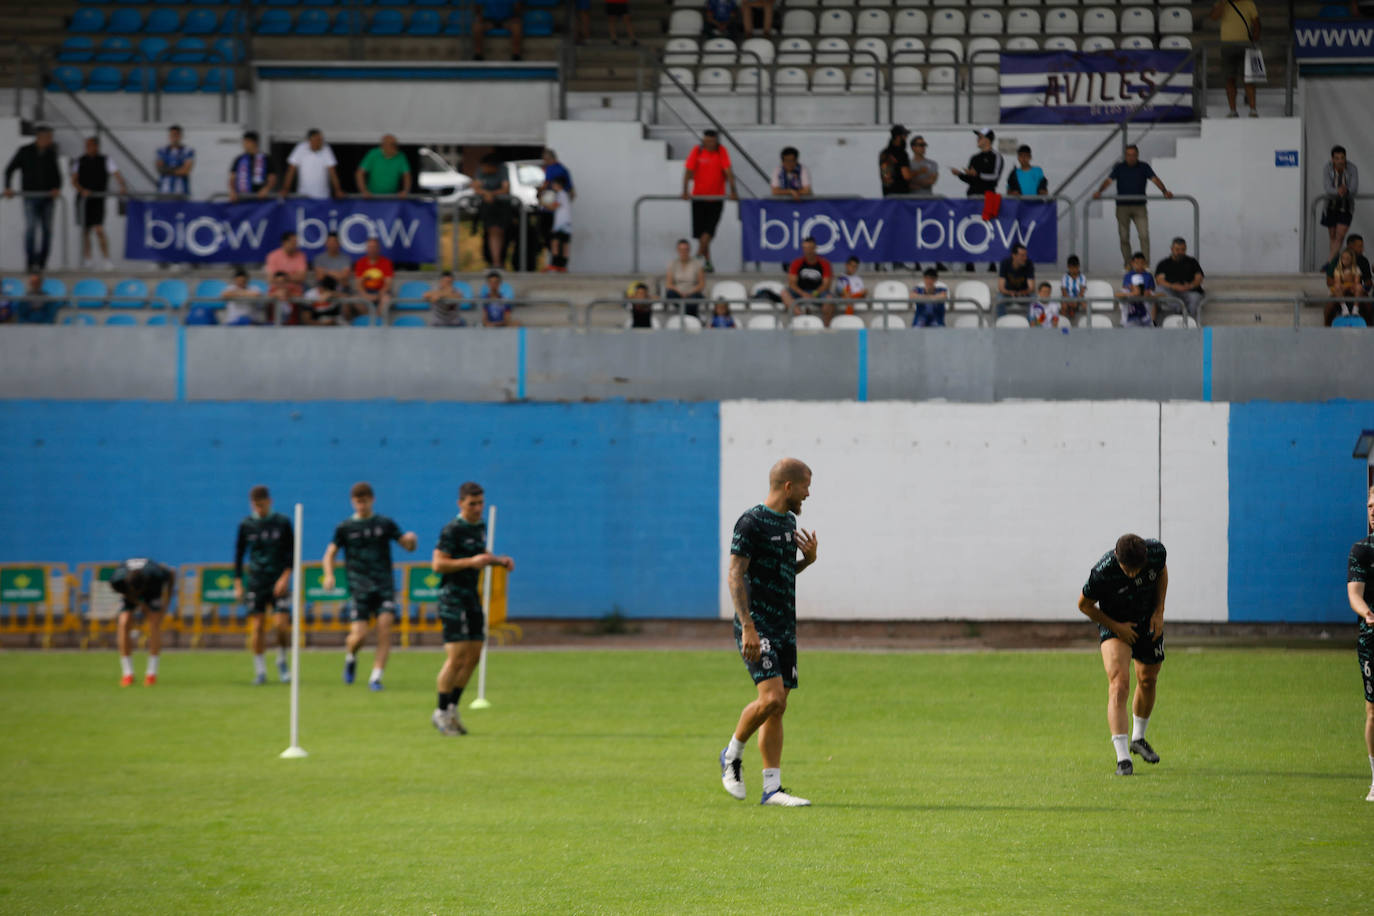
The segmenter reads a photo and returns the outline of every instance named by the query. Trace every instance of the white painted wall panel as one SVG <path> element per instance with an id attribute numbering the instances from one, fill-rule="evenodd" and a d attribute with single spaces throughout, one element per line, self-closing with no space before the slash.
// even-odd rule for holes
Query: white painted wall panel
<path id="1" fill-rule="evenodd" d="M 1161 537 L 1169 551 L 1170 586 L 1166 603 L 1166 618 L 1201 621 L 1228 620 L 1229 510 L 1229 404 L 1173 403 L 1163 405 Z"/>

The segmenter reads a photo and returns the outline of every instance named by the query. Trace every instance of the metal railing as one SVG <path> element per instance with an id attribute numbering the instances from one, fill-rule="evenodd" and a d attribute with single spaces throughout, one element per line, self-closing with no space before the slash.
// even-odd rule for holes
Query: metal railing
<path id="1" fill-rule="evenodd" d="M 1324 261 L 1319 253 L 1319 241 L 1324 237 L 1318 229 L 1327 227 L 1320 226 L 1320 216 L 1326 202 L 1338 199 L 1337 195 L 1322 194 L 1314 197 L 1310 209 L 1307 227 L 1311 231 L 1311 241 L 1308 247 L 1308 256 L 1305 270 L 1316 270 L 1321 268 L 1332 259 L 1329 254 Z M 1352 201 L 1369 201 L 1374 200 L 1374 194 L 1356 194 L 1351 196 Z M 1317 227 L 1314 231 L 1314 222 Z"/>
<path id="2" fill-rule="evenodd" d="M 25 62 L 29 62 L 32 73 L 35 96 L 35 107 L 34 120 L 42 121 L 44 89 L 44 54 L 26 42 L 10 39 L 0 40 L 0 48 L 10 47 L 14 50 L 13 117 L 23 120 L 22 95 L 25 81 Z"/>
<path id="3" fill-rule="evenodd" d="M 1271 295 L 1259 296 L 1237 295 L 1208 295 L 1203 298 L 1200 308 L 1213 304 L 1291 304 L 1293 311 L 1293 328 L 1300 328 L 1302 309 L 1307 306 L 1324 306 L 1335 302 L 1374 306 L 1374 297 L 1362 296 L 1310 296 L 1303 293 L 1293 295 Z"/>
<path id="4" fill-rule="evenodd" d="M 1285 93 L 1284 116 L 1290 118 L 1293 114 L 1297 72 L 1294 55 L 1294 44 L 1291 37 L 1262 38 L 1251 44 L 1260 48 L 1262 52 L 1267 48 L 1278 48 L 1285 58 L 1284 86 Z M 1208 70 L 1209 59 L 1224 43 L 1217 39 L 1209 39 L 1198 43 L 1195 49 L 1201 51 L 1199 82 L 1199 103 L 1197 108 L 1198 118 L 1207 117 L 1206 95 L 1209 89 Z M 1237 92 L 1243 94 L 1243 86 L 1238 78 Z"/>
<path id="5" fill-rule="evenodd" d="M 8 191 L 0 200 L 48 199 L 52 201 L 56 212 L 52 214 L 48 241 L 50 259 L 56 246 L 53 243 L 54 238 L 60 239 L 61 255 L 60 262 L 64 268 L 70 266 L 70 250 L 68 229 L 70 217 L 66 195 L 62 194 L 59 187 L 57 195 L 47 191 Z M 5 236 L 6 227 L 17 227 L 23 235 L 27 233 L 27 220 L 0 219 L 0 246 L 6 245 Z"/>
<path id="6" fill-rule="evenodd" d="M 1090 270 L 1090 252 L 1091 234 L 1089 230 L 1090 208 L 1095 201 L 1110 201 L 1129 204 L 1144 204 L 1174 201 L 1190 202 L 1193 212 L 1193 238 L 1191 252 L 1196 259 L 1201 256 L 1200 220 L 1200 210 L 1198 201 L 1194 196 L 1185 194 L 1175 194 L 1171 197 L 1151 197 L 1147 195 L 1131 195 L 1121 196 L 1104 194 L 1099 197 L 1091 196 L 1083 200 L 1083 237 L 1082 260 L 1084 271 Z M 1152 266 L 1147 264 L 1147 268 L 1152 269 Z"/>
<path id="7" fill-rule="evenodd" d="M 141 117 L 144 122 L 162 121 L 163 67 L 178 63 L 172 59 L 181 52 L 170 46 L 152 59 L 143 58 L 134 62 L 134 68 L 144 70 L 144 78 L 140 80 Z M 217 66 L 231 75 L 229 80 L 220 79 L 219 93 L 219 122 L 238 122 L 240 118 L 238 91 L 240 77 L 238 61 L 227 58 L 220 52 L 211 48 L 204 51 L 204 60 L 199 63 Z M 151 73 L 153 88 L 149 90 L 149 78 Z"/>

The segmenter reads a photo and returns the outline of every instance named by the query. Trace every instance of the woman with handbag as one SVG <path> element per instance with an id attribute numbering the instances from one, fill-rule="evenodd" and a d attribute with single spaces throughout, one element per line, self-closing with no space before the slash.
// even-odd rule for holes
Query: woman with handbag
<path id="1" fill-rule="evenodd" d="M 1327 200 L 1320 223 L 1328 228 L 1330 247 L 1330 259 L 1334 260 L 1337 253 L 1342 249 L 1353 218 L 1354 199 L 1358 191 L 1358 170 L 1354 164 L 1347 161 L 1346 149 L 1342 146 L 1332 146 L 1330 161 L 1323 168 L 1323 192 Z"/>
<path id="2" fill-rule="evenodd" d="M 1237 74 L 1244 75 L 1247 55 L 1251 54 L 1260 35 L 1260 26 L 1258 10 L 1253 0 L 1216 0 L 1207 18 L 1214 21 L 1220 20 L 1221 59 L 1226 78 L 1226 91 L 1229 108 L 1228 117 L 1238 117 L 1237 106 Z M 1258 117 L 1254 83 L 1246 79 L 1244 86 L 1245 97 L 1250 109 L 1250 117 Z"/>

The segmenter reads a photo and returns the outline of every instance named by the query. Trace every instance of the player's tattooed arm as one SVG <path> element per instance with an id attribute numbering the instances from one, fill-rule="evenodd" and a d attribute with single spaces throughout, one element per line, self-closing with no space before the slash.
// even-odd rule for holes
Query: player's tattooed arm
<path id="1" fill-rule="evenodd" d="M 1370 606 L 1365 595 L 1365 583 L 1359 581 L 1347 582 L 1348 598 L 1352 610 L 1368 624 L 1374 627 L 1374 610 Z"/>
<path id="2" fill-rule="evenodd" d="M 741 627 L 741 653 L 747 661 L 756 662 L 761 656 L 761 643 L 753 620 L 749 612 L 749 601 L 746 577 L 750 562 L 749 558 L 731 554 L 728 577 L 729 589 L 737 618 Z"/>
<path id="3" fill-rule="evenodd" d="M 1161 568 L 1157 582 L 1157 594 L 1156 607 L 1151 617 L 1149 627 L 1152 637 L 1157 640 L 1163 636 L 1164 626 L 1164 613 L 1165 601 L 1168 584 L 1168 574 L 1167 565 Z"/>
<path id="4" fill-rule="evenodd" d="M 809 532 L 803 529 L 798 529 L 796 539 L 797 545 L 802 554 L 802 559 L 797 563 L 796 570 L 798 574 L 810 566 L 816 561 L 818 540 L 814 532 Z"/>

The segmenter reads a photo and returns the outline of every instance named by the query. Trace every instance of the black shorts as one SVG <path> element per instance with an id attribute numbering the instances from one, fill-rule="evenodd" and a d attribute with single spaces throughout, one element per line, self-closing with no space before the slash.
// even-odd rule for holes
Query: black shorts
<path id="1" fill-rule="evenodd" d="M 1359 634 L 1357 646 L 1357 655 L 1364 687 L 1365 699 L 1367 703 L 1374 704 L 1374 630 L 1362 622 L 1359 627 Z"/>
<path id="2" fill-rule="evenodd" d="M 257 583 L 249 583 L 245 589 L 244 596 L 244 602 L 248 616 L 269 613 L 290 614 L 290 598 L 289 593 L 277 599 L 273 594 L 274 580 Z"/>
<path id="3" fill-rule="evenodd" d="M 1165 659 L 1164 639 L 1162 635 L 1157 639 L 1152 639 L 1148 632 L 1148 621 L 1131 624 L 1137 632 L 1136 642 L 1131 646 L 1131 655 L 1134 660 L 1147 665 L 1161 664 Z M 1118 638 L 1107 627 L 1099 625 L 1099 631 L 1100 643 L 1108 640 Z"/>
<path id="4" fill-rule="evenodd" d="M 754 683 L 757 684 L 774 677 L 781 677 L 785 688 L 794 689 L 798 687 L 797 648 L 794 637 L 789 639 L 782 638 L 760 631 L 761 651 L 759 661 L 751 662 L 742 657 L 742 632 L 737 623 L 735 627 L 735 637 L 737 648 L 741 653 L 741 657 Z"/>
<path id="5" fill-rule="evenodd" d="M 347 617 L 350 622 L 363 622 L 372 623 L 380 614 L 387 613 L 391 614 L 393 618 L 397 616 L 397 607 L 393 594 L 383 593 L 353 595 L 347 606 Z"/>
<path id="6" fill-rule="evenodd" d="M 160 594 L 153 598 L 141 602 L 137 597 L 122 595 L 122 605 L 119 613 L 131 613 L 137 616 L 143 616 L 143 605 L 146 604 L 148 610 L 154 613 L 160 613 L 165 610 L 162 606 L 162 595 Z"/>
<path id="7" fill-rule="evenodd" d="M 1222 65 L 1221 69 L 1224 76 L 1243 76 L 1246 54 L 1250 47 L 1249 43 L 1241 42 L 1222 42 L 1220 46 L 1220 57 Z"/>
<path id="8" fill-rule="evenodd" d="M 482 641 L 485 637 L 485 620 L 480 601 L 476 596 L 469 596 L 451 605 L 441 604 L 439 610 L 439 619 L 441 623 L 444 643 L 476 641 Z"/>
<path id="9" fill-rule="evenodd" d="M 621 0 L 621 2 L 613 2 L 613 0 L 607 0 L 605 7 L 607 16 L 628 16 L 628 0 Z"/>
<path id="10" fill-rule="evenodd" d="M 1320 222 L 1322 226 L 1330 228 L 1339 225 L 1350 226 L 1353 219 L 1353 208 L 1328 206 L 1323 212 Z"/>
<path id="11" fill-rule="evenodd" d="M 84 202 L 82 213 L 82 227 L 102 226 L 105 220 L 106 202 L 105 197 L 87 197 Z"/>
<path id="12" fill-rule="evenodd" d="M 510 202 L 505 199 L 498 199 L 490 203 L 483 203 L 479 210 L 480 219 L 486 229 L 497 228 L 508 228 L 513 221 L 514 217 L 514 210 Z"/>
<path id="13" fill-rule="evenodd" d="M 692 218 L 692 238 L 699 238 L 703 235 L 715 235 L 724 207 L 724 201 L 711 201 L 693 200 L 691 204 Z"/>

